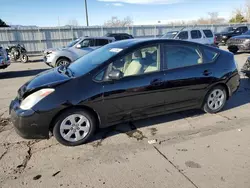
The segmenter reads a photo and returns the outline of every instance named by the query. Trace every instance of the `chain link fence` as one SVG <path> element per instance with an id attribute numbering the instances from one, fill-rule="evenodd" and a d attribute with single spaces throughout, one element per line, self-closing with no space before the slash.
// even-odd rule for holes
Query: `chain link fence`
<path id="1" fill-rule="evenodd" d="M 84 36 L 103 36 L 108 33 L 128 33 L 132 35 L 136 38 L 151 37 L 159 37 L 163 35 L 168 31 L 179 30 L 184 27 L 189 28 L 201 28 L 199 29 L 208 28 L 216 32 L 220 32 L 224 28 L 230 26 L 238 26 L 238 24 L 233 25 L 227 24 L 222 25 L 147 25 L 124 27 L 104 27 L 100 26 L 86 27 L 32 27 L 5 28 L 0 28 L 0 46 L 5 47 L 12 45 L 20 44 L 24 45 L 28 52 L 36 53 L 44 50 L 48 48 L 60 47 L 65 46 L 71 41 L 77 38 Z M 250 26 L 250 23 L 244 25 Z"/>

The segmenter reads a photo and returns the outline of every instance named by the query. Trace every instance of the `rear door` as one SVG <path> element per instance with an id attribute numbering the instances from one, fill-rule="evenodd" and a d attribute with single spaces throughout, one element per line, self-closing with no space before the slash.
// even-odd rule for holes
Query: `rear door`
<path id="1" fill-rule="evenodd" d="M 190 44 L 180 44 L 172 45 L 164 44 L 164 67 L 165 79 L 164 77 L 165 88 L 168 88 L 167 95 L 165 95 L 166 110 L 172 110 L 190 108 L 196 107 L 200 107 L 201 102 L 209 85 L 213 82 L 213 63 L 208 63 L 206 56 L 202 54 L 203 50 L 198 45 Z"/>
<path id="2" fill-rule="evenodd" d="M 203 44 L 205 44 L 205 42 L 203 38 L 203 36 L 200 30 L 191 30 L 190 33 L 191 37 L 191 41 Z"/>

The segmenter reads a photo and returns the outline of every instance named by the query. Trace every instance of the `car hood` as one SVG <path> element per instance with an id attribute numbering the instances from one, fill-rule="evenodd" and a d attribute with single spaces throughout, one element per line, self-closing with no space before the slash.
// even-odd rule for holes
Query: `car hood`
<path id="1" fill-rule="evenodd" d="M 47 52 L 51 53 L 56 51 L 60 51 L 66 49 L 67 49 L 67 47 L 63 47 L 61 48 L 50 48 L 45 50 L 44 53 L 45 54 L 49 53 Z"/>
<path id="2" fill-rule="evenodd" d="M 232 39 L 250 39 L 250 35 L 240 35 L 238 36 L 232 37 Z"/>
<path id="3" fill-rule="evenodd" d="M 23 98 L 24 98 L 31 93 L 38 90 L 42 88 L 53 87 L 66 82 L 70 80 L 72 78 L 58 72 L 58 68 L 54 68 L 47 71 L 43 72 L 39 74 L 29 81 L 22 86 L 18 91 L 18 97 L 22 99 Z"/>

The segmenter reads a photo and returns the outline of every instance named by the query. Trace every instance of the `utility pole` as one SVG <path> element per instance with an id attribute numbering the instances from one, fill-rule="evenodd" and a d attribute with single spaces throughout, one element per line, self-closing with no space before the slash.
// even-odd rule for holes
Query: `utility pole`
<path id="1" fill-rule="evenodd" d="M 86 18 L 87 28 L 89 26 L 88 15 L 87 1 L 88 0 L 85 0 L 85 8 Z"/>

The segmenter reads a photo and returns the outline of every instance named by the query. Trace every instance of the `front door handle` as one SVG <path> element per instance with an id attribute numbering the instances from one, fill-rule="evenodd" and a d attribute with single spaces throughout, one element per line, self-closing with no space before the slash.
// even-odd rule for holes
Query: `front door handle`
<path id="1" fill-rule="evenodd" d="M 155 79 L 151 81 L 150 84 L 150 85 L 155 86 L 159 86 L 163 85 L 164 81 L 163 83 L 163 80 L 159 79 Z"/>
<path id="2" fill-rule="evenodd" d="M 204 72 L 203 70 L 203 75 L 206 76 L 208 76 L 212 74 L 213 73 L 209 70 L 205 70 Z"/>

